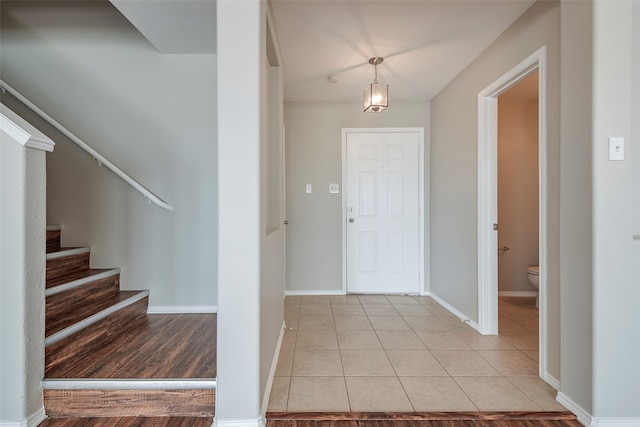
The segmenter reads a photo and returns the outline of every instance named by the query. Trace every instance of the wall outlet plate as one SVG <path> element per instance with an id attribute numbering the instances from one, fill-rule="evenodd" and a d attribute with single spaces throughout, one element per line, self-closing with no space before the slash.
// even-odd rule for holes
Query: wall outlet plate
<path id="1" fill-rule="evenodd" d="M 329 183 L 329 193 L 336 194 L 337 194 L 341 191 L 339 189 L 340 185 L 335 183 L 331 183 L 330 185 Z"/>

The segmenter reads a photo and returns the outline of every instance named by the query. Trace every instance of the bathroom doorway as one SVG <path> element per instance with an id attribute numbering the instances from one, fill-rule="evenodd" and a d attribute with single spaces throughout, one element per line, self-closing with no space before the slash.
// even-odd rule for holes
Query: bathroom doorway
<path id="1" fill-rule="evenodd" d="M 499 296 L 518 297 L 537 297 L 537 290 L 527 277 L 528 268 L 539 265 L 539 228 L 538 141 L 538 72 L 536 71 L 505 92 L 498 96 L 498 174 L 497 178 L 498 194 L 498 286 Z"/>
<path id="2" fill-rule="evenodd" d="M 531 358 L 530 365 L 539 361 L 539 312 L 538 308 L 539 220 L 539 72 L 537 70 L 498 96 L 497 152 L 498 234 L 498 334 L 511 345 Z"/>
<path id="3" fill-rule="evenodd" d="M 499 335 L 498 310 L 499 295 L 498 280 L 498 263 L 502 252 L 510 252 L 514 250 L 504 241 L 499 241 L 499 229 L 503 226 L 498 220 L 498 98 L 534 74 L 538 74 L 537 90 L 538 94 L 538 142 L 537 146 L 538 164 L 538 230 L 539 302 L 538 331 L 539 336 L 538 345 L 539 375 L 546 380 L 550 377 L 547 372 L 547 336 L 546 332 L 547 316 L 546 294 L 547 276 L 547 187 L 546 72 L 546 47 L 542 47 L 483 90 L 478 94 L 479 130 L 478 175 L 479 182 L 478 191 L 478 328 L 483 335 Z M 528 282 L 522 282 L 521 292 L 532 292 L 533 286 L 526 288 Z M 528 281 L 526 266 L 519 279 Z M 517 237 L 512 244 L 517 245 Z M 523 230 L 515 227 L 516 232 Z M 506 246 L 510 250 L 501 250 Z"/>

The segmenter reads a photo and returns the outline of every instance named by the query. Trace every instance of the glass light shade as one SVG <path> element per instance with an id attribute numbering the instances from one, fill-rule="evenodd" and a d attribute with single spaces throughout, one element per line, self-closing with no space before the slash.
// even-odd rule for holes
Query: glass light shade
<path id="1" fill-rule="evenodd" d="M 371 112 L 378 113 L 382 111 L 387 108 L 388 104 L 388 85 L 374 82 L 370 84 L 368 88 L 364 92 L 364 112 Z"/>

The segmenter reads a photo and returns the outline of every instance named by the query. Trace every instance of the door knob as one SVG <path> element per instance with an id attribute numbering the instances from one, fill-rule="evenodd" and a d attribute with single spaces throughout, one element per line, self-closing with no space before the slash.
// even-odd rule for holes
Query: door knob
<path id="1" fill-rule="evenodd" d="M 350 218 L 349 221 L 350 222 L 352 223 L 356 221 L 355 220 L 354 218 Z"/>

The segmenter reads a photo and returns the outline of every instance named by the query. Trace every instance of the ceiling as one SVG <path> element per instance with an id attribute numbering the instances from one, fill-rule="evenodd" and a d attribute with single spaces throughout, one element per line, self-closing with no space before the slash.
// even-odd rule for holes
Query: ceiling
<path id="1" fill-rule="evenodd" d="M 360 101 L 364 87 L 374 79 L 374 67 L 367 61 L 374 56 L 381 56 L 385 61 L 378 66 L 378 81 L 389 84 L 389 101 L 428 101 L 441 90 L 525 11 L 533 4 L 533 0 L 271 0 L 276 31 L 280 46 L 286 101 Z M 214 53 L 216 48 L 215 30 L 216 14 L 215 0 L 110 0 L 161 53 Z"/>
<path id="2" fill-rule="evenodd" d="M 280 42 L 286 101 L 346 101 L 361 100 L 364 87 L 374 79 L 374 67 L 367 62 L 374 56 L 382 56 L 385 62 L 378 66 L 378 81 L 389 84 L 389 100 L 428 101 L 441 90 L 525 11 L 533 4 L 532 0 L 469 1 L 447 0 L 272 0 L 276 31 Z M 334 74 L 339 82 L 331 84 L 328 78 Z"/>

